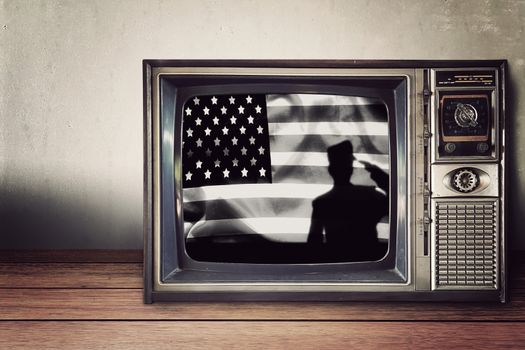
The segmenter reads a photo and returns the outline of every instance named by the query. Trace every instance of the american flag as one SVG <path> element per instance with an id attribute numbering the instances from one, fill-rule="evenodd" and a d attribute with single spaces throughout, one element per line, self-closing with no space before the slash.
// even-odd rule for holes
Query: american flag
<path id="1" fill-rule="evenodd" d="M 310 224 L 313 199 L 329 190 L 334 183 L 328 172 L 327 148 L 346 140 L 350 140 L 354 150 L 353 174 L 351 182 L 358 185 L 376 186 L 360 161 L 371 163 L 389 173 L 388 115 L 384 104 L 375 99 L 352 96 L 303 94 L 244 94 L 240 95 L 224 95 L 194 96 L 184 103 L 182 128 L 183 150 L 182 158 L 183 200 L 185 208 L 198 207 L 203 213 L 196 218 L 185 216 L 185 233 L 187 237 L 226 236 L 250 234 L 259 234 L 271 240 L 282 242 L 306 242 Z M 377 226 L 379 239 L 388 239 L 388 218 L 384 218 Z"/>

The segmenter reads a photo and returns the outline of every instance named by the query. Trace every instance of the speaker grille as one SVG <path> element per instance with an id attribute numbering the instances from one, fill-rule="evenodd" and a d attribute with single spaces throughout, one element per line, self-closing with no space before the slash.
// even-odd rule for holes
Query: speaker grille
<path id="1" fill-rule="evenodd" d="M 475 202 L 435 202 L 435 210 L 434 288 L 457 289 L 493 289 L 497 288 L 497 201 L 477 201 Z"/>

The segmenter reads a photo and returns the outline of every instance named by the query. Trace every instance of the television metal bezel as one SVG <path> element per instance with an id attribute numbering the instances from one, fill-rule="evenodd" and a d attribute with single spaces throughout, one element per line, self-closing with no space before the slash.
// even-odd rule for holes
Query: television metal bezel
<path id="1" fill-rule="evenodd" d="M 409 69 L 392 70 L 356 69 L 267 68 L 227 68 L 213 69 L 197 67 L 190 68 L 167 68 L 153 69 L 152 73 L 153 123 L 153 134 L 161 137 L 154 138 L 153 149 L 153 161 L 154 167 L 153 187 L 156 198 L 161 198 L 166 185 L 160 186 L 163 169 L 161 155 L 165 141 L 166 131 L 160 123 L 168 118 L 162 115 L 160 110 L 162 89 L 161 84 L 162 79 L 177 76 L 196 76 L 209 75 L 226 76 L 295 77 L 322 78 L 342 77 L 352 79 L 366 78 L 401 79 L 406 83 L 406 101 L 403 95 L 392 103 L 405 109 L 394 113 L 404 115 L 404 125 L 397 125 L 396 130 L 406 136 L 411 108 L 409 104 L 413 99 L 410 95 L 414 89 L 411 85 L 414 71 Z M 372 282 L 366 282 L 362 279 L 357 281 L 349 282 L 329 282 L 196 282 L 165 282 L 166 277 L 174 272 L 163 272 L 163 261 L 161 220 L 162 200 L 154 201 L 154 222 L 153 241 L 154 257 L 160 257 L 154 259 L 154 287 L 156 291 L 187 292 L 237 292 L 249 290 L 251 292 L 273 292 L 277 291 L 296 292 L 331 292 L 372 290 L 380 284 L 380 291 L 404 291 L 411 283 L 411 274 L 408 269 L 405 276 L 399 276 L 398 282 L 383 280 Z M 393 253 L 403 263 L 410 267 L 410 243 L 408 239 L 411 229 L 406 226 L 405 220 L 411 216 L 399 215 L 397 219 L 402 221 L 403 233 L 406 242 Z M 402 141 L 395 144 L 398 149 L 396 154 L 405 159 L 409 152 L 405 147 L 408 143 Z M 377 266 L 378 262 L 346 263 L 357 270 L 366 264 Z M 404 181 L 403 188 L 407 182 L 404 167 L 399 167 L 400 181 Z M 180 216 L 180 199 L 173 204 Z M 258 265 L 252 264 L 247 264 L 251 270 L 258 269 Z M 406 193 L 400 192 L 402 196 L 409 196 L 411 190 L 407 189 Z M 337 268 L 337 264 L 330 264 L 329 268 Z M 172 140 L 167 144 L 173 144 L 174 135 L 170 135 Z M 277 269 L 283 268 L 278 264 L 272 268 Z M 403 106 L 399 106 L 399 98 Z M 395 274 L 400 275 L 395 271 L 391 271 Z M 392 89 L 392 95 L 396 90 Z M 408 104 L 404 106 L 408 99 Z"/>

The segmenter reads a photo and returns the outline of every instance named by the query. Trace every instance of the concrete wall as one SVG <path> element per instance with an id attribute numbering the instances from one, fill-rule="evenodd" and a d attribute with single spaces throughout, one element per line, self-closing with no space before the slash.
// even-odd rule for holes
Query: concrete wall
<path id="1" fill-rule="evenodd" d="M 524 172 L 525 120 L 525 1 L 514 0 L 488 1 L 469 0 L 431 1 L 400 0 L 308 1 L 194 1 L 158 0 L 142 1 L 82 0 L 72 1 L 44 0 L 0 0 L 0 209 L 1 215 L 0 248 L 140 248 L 142 244 L 142 105 L 141 60 L 145 58 L 212 58 L 425 59 L 477 59 L 508 58 L 510 63 L 512 97 L 510 111 L 511 140 L 508 145 L 511 161 L 511 218 L 513 247 L 525 249 L 525 236 L 521 231 L 521 218 L 525 217 L 525 181 Z"/>

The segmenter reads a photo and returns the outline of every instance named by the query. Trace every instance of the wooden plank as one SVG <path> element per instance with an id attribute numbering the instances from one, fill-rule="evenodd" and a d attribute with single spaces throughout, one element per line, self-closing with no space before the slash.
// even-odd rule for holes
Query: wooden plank
<path id="1" fill-rule="evenodd" d="M 0 263 L 0 288 L 105 288 L 109 289 L 132 288 L 143 288 L 143 278 L 142 263 L 13 263 Z M 510 285 L 512 294 L 518 294 L 525 293 L 525 264 L 515 266 L 510 276 Z"/>
<path id="2" fill-rule="evenodd" d="M 25 263 L 0 263 L 0 288 L 141 288 L 143 287 L 142 269 L 142 263 Z"/>
<path id="3" fill-rule="evenodd" d="M 185 303 L 158 303 L 150 305 L 143 304 L 142 290 L 135 289 L 0 289 L 0 320 L 92 320 L 96 319 L 115 320 L 307 320 L 376 321 L 448 320 L 495 321 L 525 321 L 525 298 L 522 297 L 508 304 L 490 303 L 440 303 L 388 302 L 333 302 L 329 303 L 279 302 L 206 303 L 202 302 Z"/>
<path id="4" fill-rule="evenodd" d="M 0 262 L 15 262 L 20 263 L 24 262 L 31 263 L 66 262 L 83 263 L 115 263 L 119 262 L 130 263 L 141 263 L 143 260 L 143 254 L 142 250 L 0 250 Z"/>
<path id="5" fill-rule="evenodd" d="M 138 251 L 123 251 L 121 255 L 113 250 L 114 256 L 107 251 L 85 251 L 78 255 L 73 254 L 69 256 L 61 254 L 55 255 L 9 255 L 10 259 L 20 259 L 20 261 L 2 262 L 0 258 L 0 288 L 128 288 L 143 288 L 142 262 L 128 262 L 124 260 L 132 260 L 139 256 Z M 515 255 L 511 262 L 510 277 L 510 286 L 514 293 L 525 293 L 525 259 L 522 255 Z M 62 259 L 66 262 L 44 262 L 44 260 Z M 67 262 L 78 258 L 84 262 Z M 114 260 L 117 262 L 100 262 L 100 260 Z M 37 262 L 25 262 L 32 259 Z"/>
<path id="6" fill-rule="evenodd" d="M 468 348 L 477 349 L 497 349 L 522 348 L 525 343 L 525 324 L 519 323 L 407 323 L 395 322 L 389 323 L 373 322 L 214 322 L 92 322 L 0 322 L 0 348 L 11 349 L 26 349 L 30 348 L 47 349 L 65 348 L 70 349 L 142 349 L 146 348 L 163 349 L 244 349 L 248 348 L 265 349 L 289 349 L 293 348 L 308 349 L 396 349 L 419 348 L 425 349 L 464 348 L 468 343 Z"/>

